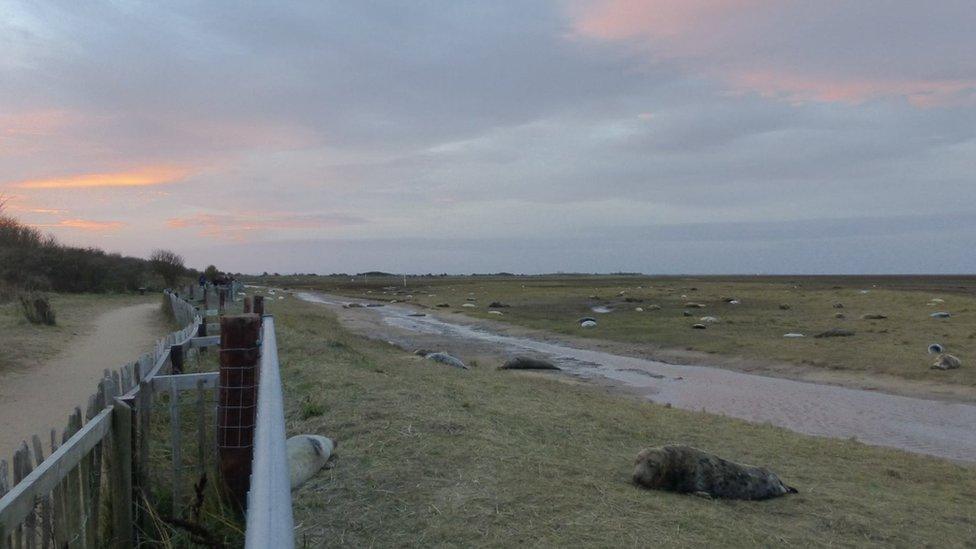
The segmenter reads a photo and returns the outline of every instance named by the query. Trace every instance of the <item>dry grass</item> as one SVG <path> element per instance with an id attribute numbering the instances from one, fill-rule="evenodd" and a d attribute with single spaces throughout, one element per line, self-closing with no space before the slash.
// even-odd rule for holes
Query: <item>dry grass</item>
<path id="1" fill-rule="evenodd" d="M 739 278 L 565 277 L 463 277 L 414 279 L 398 294 L 382 289 L 403 284 L 396 278 L 372 278 L 369 286 L 336 277 L 277 280 L 278 284 L 312 287 L 356 297 L 403 301 L 412 294 L 411 302 L 430 307 L 444 302 L 466 315 L 577 336 L 682 349 L 775 362 L 788 362 L 819 368 L 872 374 L 879 373 L 910 379 L 976 386 L 976 278 L 953 279 L 930 277 L 899 278 L 803 277 L 760 279 Z M 926 353 L 929 343 L 938 342 L 963 360 L 964 368 L 948 372 L 929 369 L 934 358 Z M 810 336 L 833 327 L 856 331 L 855 337 L 816 339 Z M 722 321 L 704 330 L 690 329 L 703 316 L 718 316 Z M 582 316 L 598 317 L 599 327 L 582 331 L 575 321 Z M 487 304 L 498 300 L 510 305 L 501 316 L 488 314 Z M 929 318 L 929 313 L 945 309 L 954 315 L 948 321 Z M 607 304 L 615 309 L 611 314 L 594 314 L 590 307 Z M 785 339 L 784 333 L 803 332 L 805 339 Z M 886 320 L 864 320 L 866 314 L 886 314 Z M 469 297 L 476 299 L 477 308 L 460 308 Z M 705 303 L 704 309 L 688 309 L 686 302 Z M 722 297 L 734 297 L 742 302 L 738 305 L 726 304 Z M 933 298 L 944 299 L 944 304 L 928 305 Z M 835 313 L 843 313 L 846 319 L 834 319 Z M 835 303 L 843 303 L 844 309 L 832 308 Z M 649 310 L 651 305 L 659 305 L 661 310 Z M 685 318 L 685 309 L 694 316 Z M 781 311 L 781 303 L 791 307 Z"/>
<path id="2" fill-rule="evenodd" d="M 155 300 L 156 296 L 142 296 L 126 294 L 49 294 L 51 305 L 57 316 L 58 323 L 54 326 L 39 324 L 32 324 L 25 319 L 19 302 L 13 301 L 0 305 L 0 349 L 4 349 L 0 356 L 0 372 L 10 368 L 28 367 L 33 363 L 41 362 L 54 357 L 70 344 L 72 337 L 88 333 L 91 328 L 91 318 L 115 308 Z"/>
<path id="3" fill-rule="evenodd" d="M 972 546 L 976 535 L 976 471 L 971 467 L 856 443 L 803 436 L 766 425 L 754 425 L 718 416 L 683 411 L 609 395 L 597 388 L 560 382 L 552 378 L 477 367 L 463 372 L 345 333 L 326 309 L 291 299 L 274 303 L 285 384 L 289 434 L 320 433 L 339 440 L 337 467 L 324 471 L 293 494 L 299 541 L 310 547 L 329 546 L 709 546 L 797 545 L 802 546 Z M 628 482 L 633 458 L 641 447 L 670 442 L 692 444 L 735 460 L 769 466 L 801 494 L 766 502 L 725 502 L 637 489 Z M 325 404 L 322 416 L 303 414 L 305 399 Z"/>

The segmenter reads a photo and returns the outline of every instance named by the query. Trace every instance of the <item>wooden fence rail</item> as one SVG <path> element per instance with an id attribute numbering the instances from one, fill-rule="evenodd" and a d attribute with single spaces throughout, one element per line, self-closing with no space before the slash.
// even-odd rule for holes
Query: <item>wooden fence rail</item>
<path id="1" fill-rule="evenodd" d="M 195 413 L 195 443 L 196 474 L 203 477 L 208 469 L 207 457 L 216 454 L 215 437 L 206 435 L 217 427 L 207 420 L 208 405 L 204 393 L 218 388 L 219 372 L 182 373 L 189 356 L 221 343 L 221 336 L 208 335 L 207 317 L 221 315 L 228 304 L 243 298 L 243 286 L 235 282 L 224 286 L 189 286 L 180 292 L 164 291 L 164 305 L 181 328 L 159 340 L 152 351 L 114 371 L 106 369 L 95 394 L 89 399 L 85 415 L 76 407 L 60 437 L 54 429 L 50 433 L 50 454 L 45 458 L 41 438 L 34 434 L 29 447 L 26 440 L 15 453 L 11 468 L 5 460 L 0 460 L 0 549 L 64 547 L 131 547 L 143 541 L 152 524 L 144 502 L 149 502 L 153 477 L 161 472 L 150 472 L 150 445 L 160 437 L 151 431 L 153 404 L 168 399 L 169 447 L 172 464 L 170 474 L 171 515 L 179 518 L 184 505 L 182 490 L 184 474 L 181 392 L 196 392 L 191 404 Z M 283 415 L 279 381 L 271 381 L 279 394 L 264 414 L 281 425 L 277 458 L 283 449 Z M 287 531 L 292 531 L 289 496 Z M 257 476 L 259 485 L 267 484 L 263 473 Z M 277 355 L 275 350 L 273 373 L 277 375 Z M 287 467 L 287 456 L 276 467 Z M 269 337 L 274 341 L 273 320 Z M 288 479 L 285 473 L 284 485 L 287 492 Z"/>
<path id="2" fill-rule="evenodd" d="M 164 298 L 173 317 L 183 328 L 159 340 L 151 352 L 115 371 L 106 370 L 95 394 L 90 397 L 84 419 L 80 409 L 76 407 L 60 437 L 54 429 L 50 433 L 50 454 L 45 458 L 41 438 L 34 434 L 29 447 L 26 440 L 14 454 L 12 471 L 5 460 L 0 460 L 0 548 L 132 546 L 136 540 L 134 532 L 134 492 L 146 493 L 149 455 L 149 414 L 153 390 L 163 386 L 178 391 L 192 388 L 201 391 L 214 385 L 213 374 L 193 374 L 188 377 L 164 375 L 176 355 L 184 358 L 188 349 L 198 349 L 217 344 L 213 339 L 197 337 L 203 318 L 196 306 L 174 292 L 165 291 Z"/>

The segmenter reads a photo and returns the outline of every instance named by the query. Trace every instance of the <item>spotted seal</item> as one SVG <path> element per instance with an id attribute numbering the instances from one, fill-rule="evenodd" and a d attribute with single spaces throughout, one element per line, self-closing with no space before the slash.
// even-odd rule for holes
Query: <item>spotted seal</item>
<path id="1" fill-rule="evenodd" d="M 740 464 L 725 460 L 714 455 L 689 446 L 664 446 L 645 449 L 638 454 L 632 478 L 635 484 L 648 488 L 720 498 L 747 500 L 762 500 L 797 492 L 797 490 L 784 484 L 778 476 L 764 468 Z"/>

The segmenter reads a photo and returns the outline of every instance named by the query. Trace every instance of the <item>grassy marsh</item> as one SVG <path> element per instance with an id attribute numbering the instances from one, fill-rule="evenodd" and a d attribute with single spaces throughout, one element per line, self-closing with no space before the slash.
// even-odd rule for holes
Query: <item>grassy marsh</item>
<path id="1" fill-rule="evenodd" d="M 976 387 L 976 368 L 972 367 L 976 349 L 976 279 L 937 277 L 732 277 L 550 276 L 540 277 L 410 277 L 404 289 L 399 277 L 370 277 L 368 284 L 345 277 L 285 277 L 265 281 L 276 285 L 313 288 L 354 297 L 406 301 L 428 308 L 445 303 L 451 306 L 442 310 L 580 337 L 643 344 L 772 362 L 782 362 L 826 370 L 888 375 L 909 379 Z M 928 344 L 938 342 L 963 360 L 964 368 L 948 372 L 929 369 L 934 358 L 926 353 Z M 818 339 L 811 336 L 834 327 L 853 331 L 855 337 Z M 575 320 L 583 316 L 597 317 L 599 326 L 582 331 Z M 721 319 L 704 330 L 690 329 L 704 315 Z M 928 314 L 942 309 L 953 313 L 951 319 L 932 319 Z M 488 305 L 496 300 L 510 306 L 491 314 Z M 596 306 L 609 306 L 614 312 L 600 315 L 591 310 Z M 803 333 L 806 337 L 798 339 L 783 338 L 787 332 Z M 888 318 L 874 321 L 862 316 L 881 314 Z M 723 298 L 737 298 L 737 306 L 725 302 Z M 690 302 L 703 304 L 704 308 L 686 307 Z"/>
<path id="2" fill-rule="evenodd" d="M 478 367 L 463 371 L 437 365 L 385 345 L 348 334 L 326 308 L 287 298 L 268 307 L 278 321 L 289 434 L 319 433 L 339 440 L 337 467 L 324 471 L 294 493 L 297 539 L 310 547 L 330 545 L 473 545 L 674 546 L 839 545 L 964 546 L 976 537 L 976 471 L 972 467 L 843 440 L 808 437 L 766 425 L 756 425 L 713 415 L 678 410 L 614 395 L 596 387 L 561 382 L 553 378 Z M 736 460 L 769 466 L 802 492 L 797 496 L 757 503 L 715 501 L 637 489 L 629 483 L 633 457 L 641 447 L 671 442 L 692 444 Z M 307 401 L 322 403 L 323 415 L 309 415 L 302 409 Z"/>

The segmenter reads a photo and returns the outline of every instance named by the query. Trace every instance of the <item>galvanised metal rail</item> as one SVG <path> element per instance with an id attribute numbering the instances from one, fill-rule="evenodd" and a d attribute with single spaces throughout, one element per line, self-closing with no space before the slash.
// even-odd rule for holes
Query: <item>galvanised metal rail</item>
<path id="1" fill-rule="evenodd" d="M 286 445 L 283 397 L 276 342 L 274 318 L 270 316 L 263 316 L 262 336 L 255 434 L 246 519 L 245 547 L 249 549 L 261 549 L 273 547 L 294 547 L 293 519 L 287 450 Z"/>

